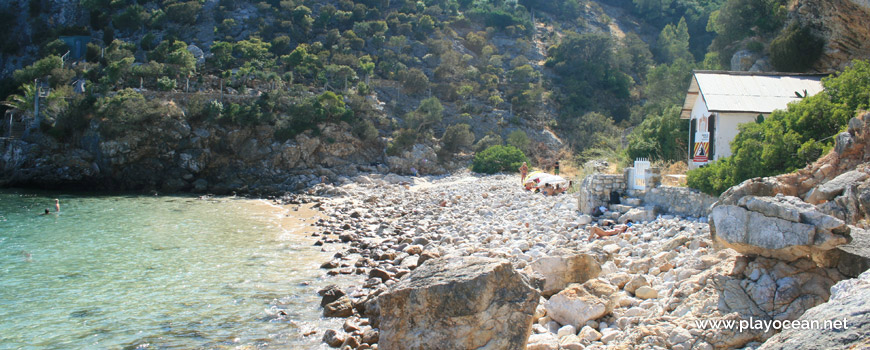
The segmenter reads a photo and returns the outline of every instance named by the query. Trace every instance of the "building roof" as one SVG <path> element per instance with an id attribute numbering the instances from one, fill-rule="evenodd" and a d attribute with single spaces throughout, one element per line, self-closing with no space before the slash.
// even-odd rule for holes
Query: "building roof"
<path id="1" fill-rule="evenodd" d="M 683 107 L 681 119 L 689 119 L 696 100 L 700 95 L 706 103 L 707 109 L 711 112 L 751 113 L 768 114 L 778 109 L 785 109 L 788 103 L 802 99 L 796 94 L 805 92 L 810 96 L 824 90 L 820 80 L 828 74 L 802 74 L 747 72 L 717 71 L 693 71 L 693 77 Z"/>

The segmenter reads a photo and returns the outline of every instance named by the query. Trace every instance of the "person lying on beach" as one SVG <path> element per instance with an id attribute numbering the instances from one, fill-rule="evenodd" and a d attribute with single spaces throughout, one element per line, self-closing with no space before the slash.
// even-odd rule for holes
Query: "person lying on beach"
<path id="1" fill-rule="evenodd" d="M 555 186 L 554 188 L 550 183 L 546 184 L 542 190 L 543 194 L 546 196 L 553 196 L 555 193 Z"/>
<path id="2" fill-rule="evenodd" d="M 608 220 L 604 220 L 601 224 L 604 228 L 597 226 L 593 226 L 589 228 L 590 233 L 589 240 L 590 242 L 596 238 L 600 238 L 610 236 L 614 236 L 627 231 L 632 225 L 630 221 L 625 224 L 615 225 L 614 221 Z"/>

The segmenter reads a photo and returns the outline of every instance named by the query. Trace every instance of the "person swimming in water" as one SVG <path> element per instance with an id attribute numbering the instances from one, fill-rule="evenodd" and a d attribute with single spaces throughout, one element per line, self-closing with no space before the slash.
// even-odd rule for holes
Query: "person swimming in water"
<path id="1" fill-rule="evenodd" d="M 40 214 L 44 216 L 45 215 L 50 215 L 51 213 L 49 209 L 47 208 L 46 208 L 43 214 Z"/>

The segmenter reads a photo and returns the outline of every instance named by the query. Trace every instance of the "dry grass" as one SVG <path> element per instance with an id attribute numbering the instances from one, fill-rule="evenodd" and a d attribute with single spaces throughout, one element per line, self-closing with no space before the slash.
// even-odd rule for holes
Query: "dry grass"
<path id="1" fill-rule="evenodd" d="M 663 161 L 658 161 L 651 166 L 662 168 L 662 184 L 666 186 L 682 187 L 686 187 L 686 178 L 685 176 L 688 169 L 686 161 L 667 162 Z"/>

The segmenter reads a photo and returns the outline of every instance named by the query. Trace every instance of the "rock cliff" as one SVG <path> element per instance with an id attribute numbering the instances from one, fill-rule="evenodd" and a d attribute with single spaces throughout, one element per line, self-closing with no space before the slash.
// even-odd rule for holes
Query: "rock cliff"
<path id="1" fill-rule="evenodd" d="M 110 139 L 103 138 L 93 127 L 75 144 L 59 143 L 50 137 L 34 133 L 20 140 L 9 140 L 0 145 L 0 186 L 22 186 L 37 185 L 41 187 L 174 192 L 187 191 L 218 194 L 237 193 L 271 194 L 298 190 L 319 183 L 322 175 L 333 181 L 340 175 L 355 175 L 358 171 L 373 172 L 388 170 L 377 163 L 382 161 L 383 145 L 378 142 L 366 144 L 352 134 L 350 126 L 344 123 L 321 125 L 319 137 L 306 132 L 284 142 L 274 141 L 272 129 L 266 126 L 231 129 L 212 124 L 192 125 L 184 120 L 169 118 L 134 132 Z"/>
<path id="2" fill-rule="evenodd" d="M 824 72 L 841 70 L 854 59 L 870 57 L 870 2 L 859 0 L 829 0 L 825 1 L 807 0 L 798 0 L 792 6 L 790 18 L 815 29 L 816 34 L 824 38 L 826 43 L 824 53 L 814 67 L 815 70 Z"/>

